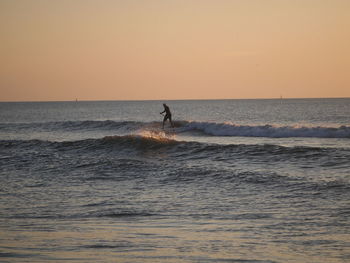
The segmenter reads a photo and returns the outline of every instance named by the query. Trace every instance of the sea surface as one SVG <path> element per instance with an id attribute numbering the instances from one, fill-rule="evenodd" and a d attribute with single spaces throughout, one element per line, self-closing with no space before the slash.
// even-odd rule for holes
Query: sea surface
<path id="1" fill-rule="evenodd" d="M 162 101 L 114 101 L 24 102 L 0 103 L 0 262 L 153 262 L 236 262 L 243 263 L 288 262 L 350 262 L 350 99 L 273 99 L 269 100 L 211 100 L 165 101 L 173 113 L 174 129 L 168 123 L 162 131 Z"/>

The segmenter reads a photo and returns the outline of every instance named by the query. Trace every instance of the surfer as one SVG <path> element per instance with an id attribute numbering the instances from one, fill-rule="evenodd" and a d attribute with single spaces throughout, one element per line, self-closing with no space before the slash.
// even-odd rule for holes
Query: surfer
<path id="1" fill-rule="evenodd" d="M 164 111 L 159 113 L 161 114 L 166 113 L 164 117 L 162 126 L 164 130 L 164 125 L 166 120 L 169 119 L 172 128 L 174 127 L 171 117 L 171 113 L 169 107 L 164 103 L 163 102 Z"/>

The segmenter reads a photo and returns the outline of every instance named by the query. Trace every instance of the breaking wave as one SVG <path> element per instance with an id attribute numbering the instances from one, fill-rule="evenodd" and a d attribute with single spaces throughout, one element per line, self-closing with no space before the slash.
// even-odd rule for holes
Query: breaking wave
<path id="1" fill-rule="evenodd" d="M 284 138 L 295 137 L 324 138 L 350 138 L 350 126 L 329 127 L 317 126 L 302 126 L 298 125 L 292 126 L 279 126 L 271 124 L 259 125 L 241 125 L 227 122 L 223 123 L 209 122 L 185 121 L 174 121 L 175 127 L 174 131 L 177 133 L 186 133 L 197 132 L 196 135 L 198 135 L 198 131 L 208 136 L 225 136 L 256 137 Z M 160 130 L 161 126 L 161 122 L 114 121 L 109 120 L 103 121 L 73 121 L 57 122 L 35 123 L 0 123 L 0 132 L 8 132 L 22 130 L 39 131 L 54 131 L 58 130 L 71 131 L 89 131 L 94 130 L 109 131 L 117 133 L 133 133 L 141 131 L 149 131 Z"/>
<path id="2" fill-rule="evenodd" d="M 293 126 L 278 126 L 266 124 L 267 125 L 239 125 L 231 123 L 223 123 L 201 122 L 187 122 L 181 129 L 181 131 L 190 131 L 195 130 L 200 131 L 208 135 L 217 136 L 229 136 L 252 137 L 266 137 L 277 138 L 300 137 L 330 138 L 350 138 L 350 126 L 330 127 L 321 127 L 319 126 L 315 127 Z"/>

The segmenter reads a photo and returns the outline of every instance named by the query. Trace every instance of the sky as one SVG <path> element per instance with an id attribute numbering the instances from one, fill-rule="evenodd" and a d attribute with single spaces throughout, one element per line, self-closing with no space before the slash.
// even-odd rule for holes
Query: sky
<path id="1" fill-rule="evenodd" d="M 269 98 L 350 97 L 350 0 L 145 0 L 62 0 L 58 1 L 42 0 L 0 0 L 0 101 L 124 100 L 224 99 Z"/>

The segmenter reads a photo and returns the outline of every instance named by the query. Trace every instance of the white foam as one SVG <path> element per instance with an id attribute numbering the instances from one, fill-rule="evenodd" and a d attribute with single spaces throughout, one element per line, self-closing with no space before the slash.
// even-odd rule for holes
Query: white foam
<path id="1" fill-rule="evenodd" d="M 269 137 L 276 138 L 299 137 L 331 138 L 350 138 L 350 126 L 330 127 L 325 127 L 317 126 L 313 127 L 299 126 L 287 126 L 265 125 L 239 125 L 231 123 L 198 122 L 189 122 L 182 127 L 178 130 L 182 132 L 195 131 L 200 131 L 205 133 L 209 135 L 218 136 L 230 136 L 253 137 Z"/>

